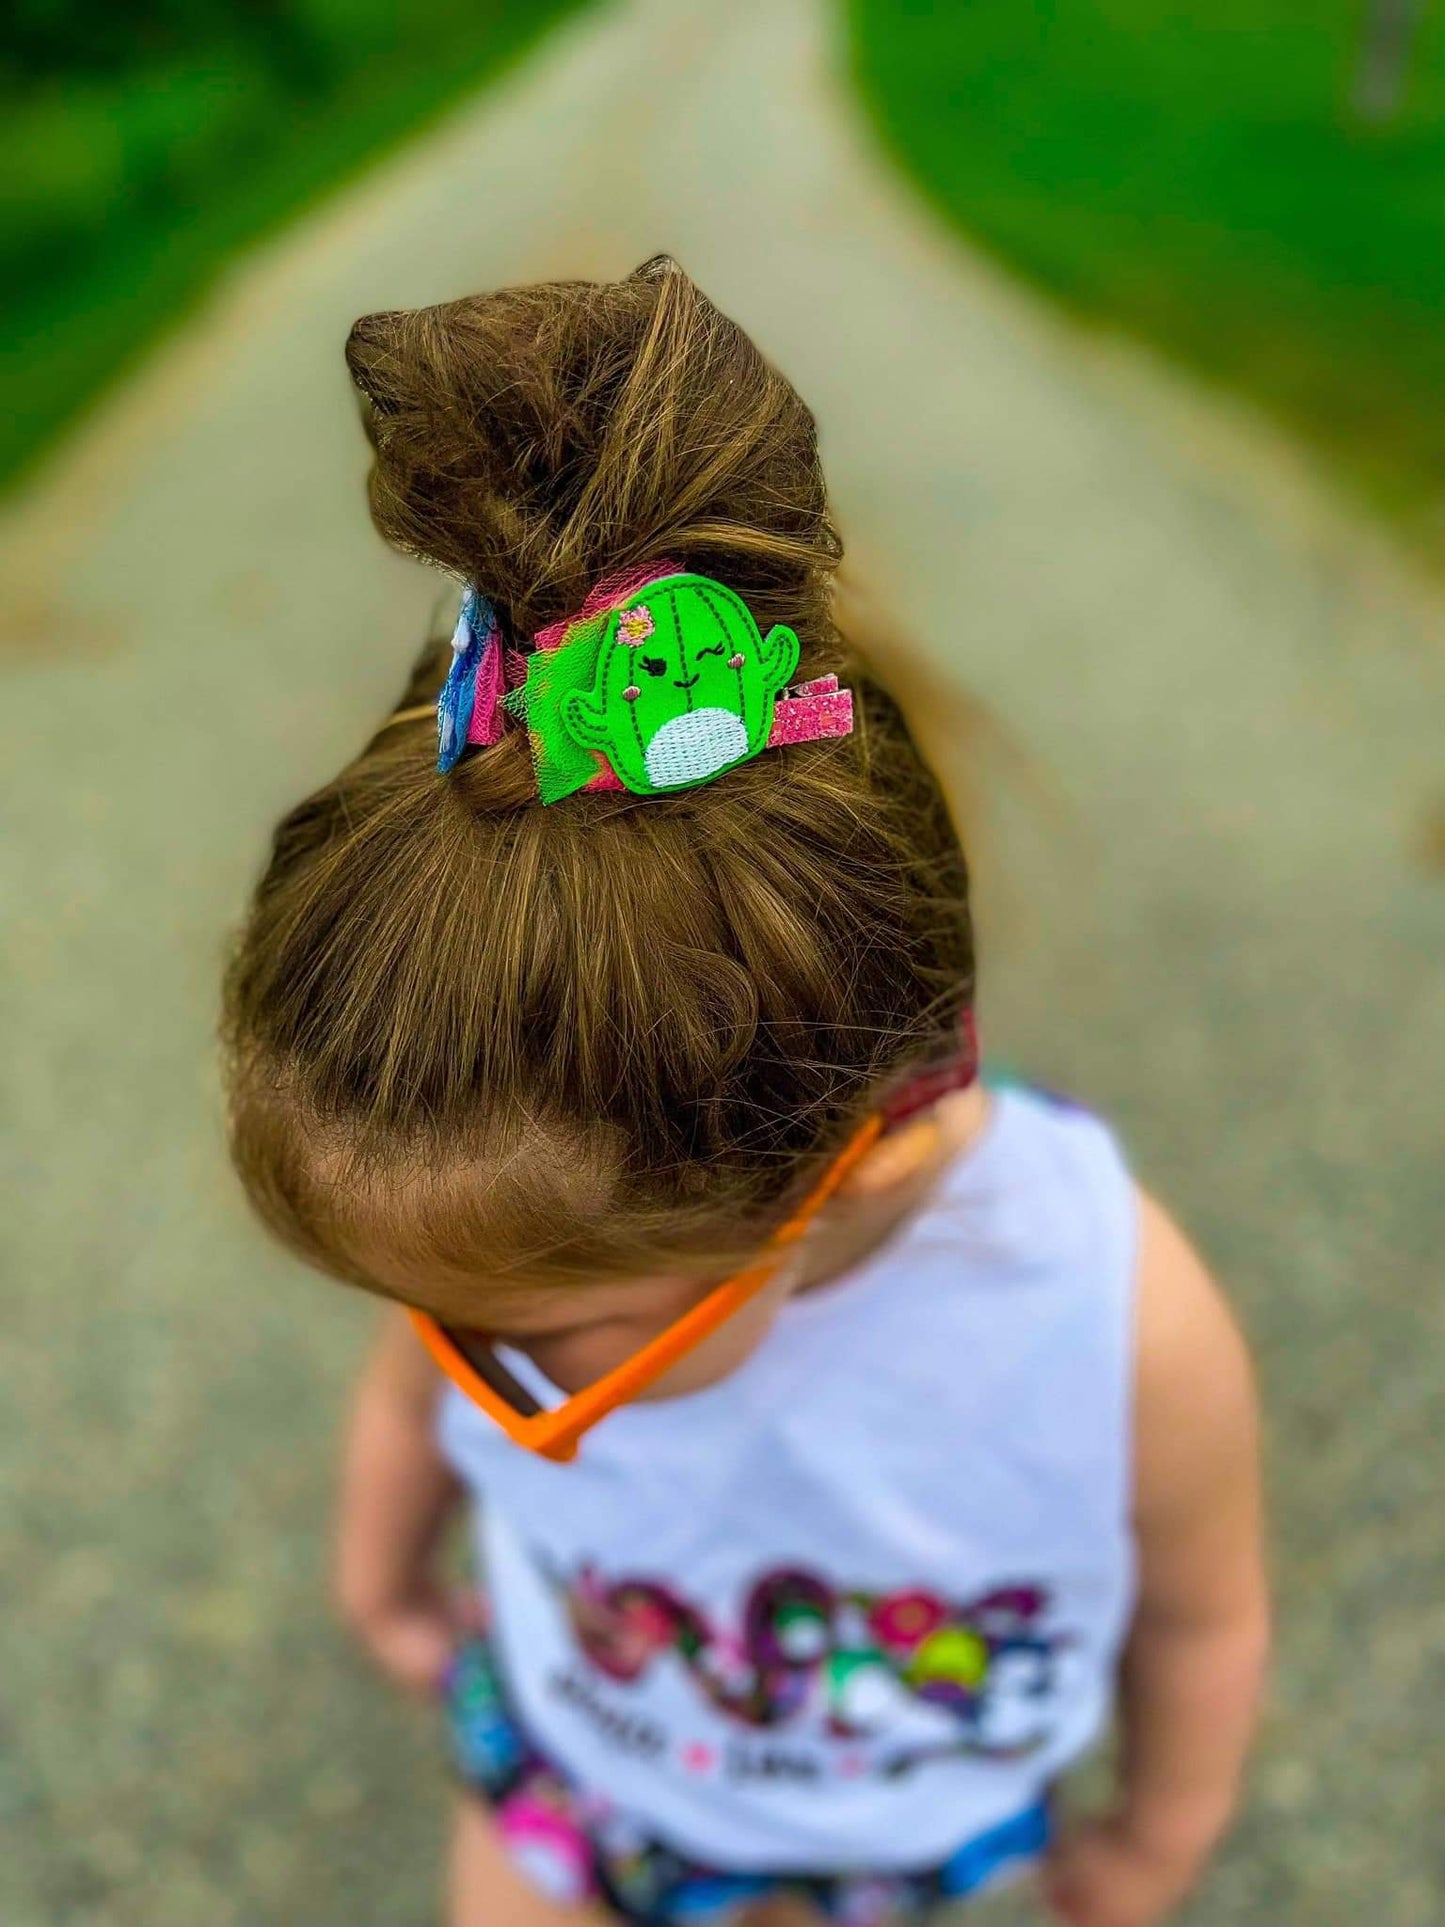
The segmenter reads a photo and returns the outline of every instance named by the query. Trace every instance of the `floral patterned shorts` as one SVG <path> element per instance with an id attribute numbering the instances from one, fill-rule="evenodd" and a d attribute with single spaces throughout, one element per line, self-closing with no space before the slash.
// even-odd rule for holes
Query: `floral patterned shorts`
<path id="1" fill-rule="evenodd" d="M 943 1865 L 919 1875 L 738 1875 L 700 1865 L 650 1838 L 638 1821 L 604 1800 L 581 1791 L 537 1751 L 511 1712 L 488 1640 L 478 1635 L 465 1641 L 454 1658 L 446 1704 L 456 1763 L 466 1785 L 485 1799 L 516 1865 L 539 1890 L 561 1902 L 600 1901 L 637 1927 L 681 1927 L 684 1922 L 720 1927 L 765 1895 L 787 1892 L 802 1896 L 839 1927 L 883 1927 L 884 1923 L 917 1920 L 934 1906 L 975 1893 L 1008 1866 L 1035 1858 L 1048 1844 L 1051 1821 L 1043 1800 L 965 1845 Z"/>

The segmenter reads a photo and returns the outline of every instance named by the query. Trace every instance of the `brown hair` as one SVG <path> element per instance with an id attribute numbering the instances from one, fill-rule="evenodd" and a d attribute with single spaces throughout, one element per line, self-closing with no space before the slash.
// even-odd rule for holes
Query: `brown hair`
<path id="1" fill-rule="evenodd" d="M 576 609 L 602 574 L 662 555 L 736 588 L 763 629 L 784 621 L 800 636 L 802 677 L 837 669 L 854 688 L 860 723 L 853 737 L 765 754 L 705 787 L 656 798 L 596 792 L 541 806 L 523 731 L 437 775 L 434 730 L 421 718 L 382 728 L 362 754 L 282 821 L 227 976 L 224 1012 L 234 1157 L 253 1203 L 289 1245 L 334 1274 L 371 1284 L 358 1251 L 378 1227 L 411 1260 L 492 1281 L 564 1281 L 726 1267 L 757 1245 L 892 1080 L 952 1046 L 960 1008 L 972 998 L 972 952 L 963 860 L 941 795 L 893 703 L 850 661 L 830 608 L 841 545 L 829 517 L 812 416 L 789 384 L 665 257 L 619 282 L 537 285 L 357 322 L 346 348 L 374 449 L 371 513 L 388 540 L 475 584 L 493 603 L 510 646 Z M 419 660 L 399 710 L 434 698 L 448 654 L 439 638 Z"/>

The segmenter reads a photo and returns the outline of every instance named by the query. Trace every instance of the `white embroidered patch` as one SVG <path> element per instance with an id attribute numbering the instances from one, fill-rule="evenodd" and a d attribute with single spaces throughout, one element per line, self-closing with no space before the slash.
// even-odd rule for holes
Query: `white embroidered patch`
<path id="1" fill-rule="evenodd" d="M 648 780 L 659 789 L 701 782 L 746 755 L 748 744 L 747 732 L 740 717 L 722 708 L 703 708 L 674 718 L 663 725 L 648 744 L 645 758 Z"/>

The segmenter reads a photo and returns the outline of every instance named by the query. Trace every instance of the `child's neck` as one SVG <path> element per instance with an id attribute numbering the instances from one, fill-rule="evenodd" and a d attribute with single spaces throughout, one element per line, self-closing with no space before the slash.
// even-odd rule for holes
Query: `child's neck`
<path id="1" fill-rule="evenodd" d="M 847 1190 L 809 1240 L 793 1295 L 818 1288 L 856 1268 L 883 1246 L 927 1201 L 945 1171 L 981 1137 L 989 1121 L 992 1103 L 984 1087 L 977 1083 L 963 1091 L 952 1093 L 886 1138 L 874 1157 L 866 1186 Z"/>

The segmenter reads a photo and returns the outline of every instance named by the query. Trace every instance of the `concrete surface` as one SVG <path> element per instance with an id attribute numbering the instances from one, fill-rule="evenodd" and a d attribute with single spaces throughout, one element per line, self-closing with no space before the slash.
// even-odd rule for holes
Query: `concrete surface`
<path id="1" fill-rule="evenodd" d="M 0 1767 L 0 1919 L 9 1927 L 349 1927 L 430 1919 L 442 1781 L 430 1720 L 376 1688 L 327 1621 L 322 1580 L 334 1430 L 367 1308 L 272 1253 L 246 1220 L 224 1166 L 210 1042 L 219 956 L 275 813 L 350 751 L 396 686 L 437 586 L 373 541 L 340 345 L 355 314 L 555 272 L 617 272 L 668 246 L 791 372 L 819 410 L 842 518 L 881 605 L 923 638 L 904 675 L 950 772 L 980 782 L 987 1040 L 1009 1060 L 1103 1104 L 1230 1281 L 1257 1341 L 1269 1392 L 1283 1655 L 1251 1810 L 1189 1922 L 1424 1927 L 1445 1917 L 1440 1726 L 1445 1600 L 1436 1446 L 1444 1428 L 1439 1095 L 1445 1075 L 1445 891 L 1424 857 L 1442 803 L 1443 600 L 1259 425 L 1122 348 L 1074 333 L 934 229 L 878 162 L 835 78 L 819 9 L 806 0 L 648 1 L 584 18 L 504 85 L 234 275 L 190 328 L 69 448 L 8 520 L 4 538 L 6 1154 Z M 1031 766 L 1023 779 L 937 724 L 936 679 L 971 687 Z M 648 104 L 645 135 L 620 141 L 614 107 L 621 96 Z"/>

